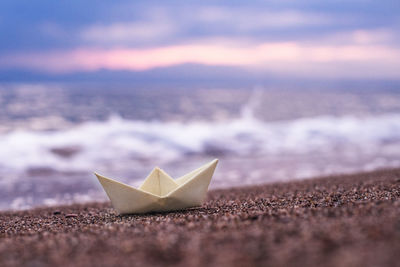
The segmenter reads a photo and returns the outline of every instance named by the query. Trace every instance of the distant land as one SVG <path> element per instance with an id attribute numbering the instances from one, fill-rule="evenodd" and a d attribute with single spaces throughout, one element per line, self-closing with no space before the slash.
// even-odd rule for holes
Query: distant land
<path id="1" fill-rule="evenodd" d="M 366 78 L 362 80 L 344 79 L 299 78 L 295 77 L 271 74 L 259 73 L 253 72 L 249 70 L 237 67 L 215 66 L 209 66 L 198 64 L 184 64 L 180 65 L 143 71 L 118 71 L 103 69 L 90 72 L 80 72 L 53 74 L 24 70 L 0 70 L 0 82 L 9 82 L 13 83 L 26 82 L 89 82 L 113 83 L 117 82 L 144 85 L 179 85 L 187 87 L 204 86 L 243 87 L 244 86 L 253 88 L 255 86 L 272 87 L 301 88 L 330 89 L 363 89 L 361 90 L 371 89 L 400 90 L 400 80 L 383 80 Z"/>

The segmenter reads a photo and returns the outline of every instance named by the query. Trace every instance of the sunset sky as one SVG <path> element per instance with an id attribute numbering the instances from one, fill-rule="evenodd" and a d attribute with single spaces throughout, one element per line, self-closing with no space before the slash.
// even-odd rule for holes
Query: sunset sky
<path id="1" fill-rule="evenodd" d="M 286 75 L 290 77 L 347 79 L 381 79 L 400 80 L 400 1 L 315 1 L 311 0 L 289 1 L 74 1 L 25 1 L 3 0 L 0 4 L 0 74 L 20 71 L 54 76 L 78 73 L 92 73 L 100 70 L 142 72 L 157 69 L 161 70 L 185 64 L 196 64 L 206 67 L 234 67 L 259 75 Z"/>

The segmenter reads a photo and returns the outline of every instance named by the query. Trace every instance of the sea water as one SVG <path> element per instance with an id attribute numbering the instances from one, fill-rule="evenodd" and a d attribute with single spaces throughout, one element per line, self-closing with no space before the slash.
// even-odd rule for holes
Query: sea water
<path id="1" fill-rule="evenodd" d="M 395 90 L 303 89 L 251 87 L 235 88 L 190 88 L 168 87 L 150 88 L 126 85 L 66 84 L 45 83 L 41 84 L 1 84 L 0 89 L 0 209 L 18 209 L 75 202 L 105 200 L 106 196 L 93 175 L 94 171 L 132 185 L 138 186 L 154 166 L 159 166 L 176 178 L 214 158 L 221 159 L 210 187 L 215 188 L 248 185 L 334 174 L 348 173 L 400 166 L 400 93 Z"/>

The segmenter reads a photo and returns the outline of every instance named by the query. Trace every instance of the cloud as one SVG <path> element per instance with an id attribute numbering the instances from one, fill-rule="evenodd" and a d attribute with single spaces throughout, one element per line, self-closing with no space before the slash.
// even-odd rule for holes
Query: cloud
<path id="1" fill-rule="evenodd" d="M 177 28 L 172 20 L 155 20 L 153 21 L 125 22 L 119 22 L 106 25 L 97 24 L 86 27 L 78 34 L 84 42 L 106 44 L 122 44 L 126 45 L 130 43 L 143 43 L 161 40 L 176 33 Z"/>
<path id="2" fill-rule="evenodd" d="M 189 63 L 217 66 L 233 66 L 245 68 L 258 73 L 268 73 L 306 77 L 331 77 L 342 78 L 346 77 L 359 78 L 400 78 L 398 71 L 400 64 L 400 49 L 383 44 L 376 43 L 372 40 L 365 38 L 361 42 L 352 40 L 348 43 L 336 44 L 301 42 L 282 42 L 244 43 L 239 41 L 231 40 L 226 43 L 200 42 L 198 43 L 163 46 L 155 48 L 133 49 L 129 48 L 121 49 L 98 49 L 84 48 L 55 52 L 25 53 L 14 55 L 5 55 L 0 58 L 0 68 L 21 68 L 33 70 L 38 70 L 51 73 L 64 73 L 86 71 L 95 71 L 101 69 L 118 70 L 141 71 Z"/>
<path id="3" fill-rule="evenodd" d="M 369 45 L 373 44 L 394 45 L 398 45 L 400 39 L 398 33 L 390 29 L 384 28 L 379 28 L 375 29 L 367 29 L 369 30 L 361 29 L 356 29 L 352 31 L 343 31 L 339 32 L 331 33 L 325 36 L 323 36 L 319 39 L 319 43 L 332 44 L 332 45 L 337 44 L 353 43 L 356 44 L 361 45 L 365 44 Z"/>
<path id="4" fill-rule="evenodd" d="M 223 25 L 230 28 L 242 31 L 248 31 L 272 29 L 293 28 L 299 28 L 299 27 L 331 24 L 335 21 L 330 15 L 321 13 L 314 13 L 295 10 L 288 10 L 274 11 L 262 9 L 248 8 L 204 7 L 193 15 L 193 20 L 205 23 L 214 23 L 218 28 L 218 25 Z"/>
<path id="5" fill-rule="evenodd" d="M 310 27 L 321 27 L 334 24 L 339 25 L 346 22 L 345 17 L 333 18 L 329 14 L 291 10 L 276 11 L 246 7 L 242 8 L 234 7 L 202 6 L 192 10 L 191 8 L 179 7 L 175 9 L 157 7 L 147 8 L 143 13 L 141 18 L 136 18 L 129 21 L 116 21 L 109 23 L 97 23 L 84 26 L 78 31 L 78 38 L 80 45 L 93 44 L 101 47 L 124 46 L 136 46 L 144 45 L 151 46 L 163 44 L 163 45 L 184 42 L 196 38 L 231 37 L 248 37 L 260 40 L 264 40 L 291 30 Z M 272 31 L 272 34 L 267 34 Z"/>
<path id="6" fill-rule="evenodd" d="M 194 39 L 209 38 L 249 38 L 260 42 L 271 41 L 305 40 L 323 34 L 359 29 L 384 28 L 398 29 L 399 21 L 397 1 L 391 0 L 383 5 L 377 1 L 320 1 L 231 1 L 170 1 L 166 2 L 144 1 L 97 1 L 95 5 L 85 1 L 63 1 L 57 4 L 49 0 L 39 3 L 5 0 L 0 2 L 0 31 L 3 37 L 0 43 L 0 52 L 30 51 L 38 49 L 61 49 L 92 46 L 105 48 L 122 47 L 150 47 L 180 44 Z"/>

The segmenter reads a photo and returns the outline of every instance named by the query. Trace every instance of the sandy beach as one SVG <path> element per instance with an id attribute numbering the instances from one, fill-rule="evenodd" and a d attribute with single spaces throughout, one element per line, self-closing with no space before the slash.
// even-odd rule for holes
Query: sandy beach
<path id="1" fill-rule="evenodd" d="M 318 178 L 300 181 L 211 191 L 206 202 L 202 207 L 178 212 L 123 216 L 118 216 L 108 203 L 96 203 L 33 209 L 26 211 L 9 211 L 0 213 L 0 266 L 154 266 L 167 265 L 180 266 L 249 266 L 253 265 L 290 266 L 396 266 L 400 259 L 400 168 L 358 174 Z"/>

